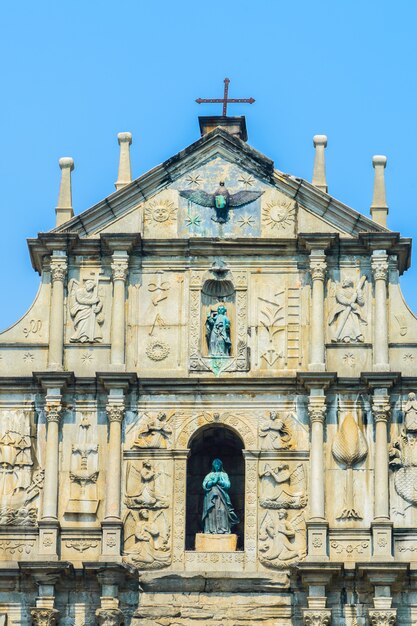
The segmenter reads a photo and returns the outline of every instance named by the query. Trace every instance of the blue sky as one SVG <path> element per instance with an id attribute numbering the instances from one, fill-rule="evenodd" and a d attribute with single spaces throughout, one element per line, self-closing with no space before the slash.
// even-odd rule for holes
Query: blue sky
<path id="1" fill-rule="evenodd" d="M 278 169 L 311 180 L 313 161 L 312 135 L 320 133 L 328 134 L 327 165 L 329 193 L 368 216 L 372 193 L 373 175 L 372 154 L 387 154 L 387 197 L 390 208 L 389 227 L 407 237 L 417 235 L 416 195 L 417 95 L 417 3 L 366 0 L 330 1 L 231 0 L 200 3 L 188 0 L 150 2 L 142 0 L 47 2 L 3 2 L 0 12 L 0 59 L 2 90 L 0 125 L 2 148 L 0 152 L 2 185 L 0 205 L 2 219 L 0 288 L 4 294 L 0 317 L 1 329 L 16 321 L 29 307 L 37 291 L 38 278 L 31 268 L 25 239 L 54 226 L 60 172 L 57 159 L 62 156 L 74 157 L 73 190 L 74 207 L 77 214 L 112 192 L 117 175 L 117 131 L 133 132 L 132 163 L 135 178 L 199 138 L 197 115 L 204 113 L 194 98 L 221 96 L 224 76 L 231 77 L 230 97 L 256 97 L 255 105 L 230 107 L 230 114 L 246 114 L 250 144 L 273 159 Z M 417 312 L 417 264 L 401 280 L 408 304 Z M 213 105 L 205 107 L 206 114 L 221 112 Z"/>

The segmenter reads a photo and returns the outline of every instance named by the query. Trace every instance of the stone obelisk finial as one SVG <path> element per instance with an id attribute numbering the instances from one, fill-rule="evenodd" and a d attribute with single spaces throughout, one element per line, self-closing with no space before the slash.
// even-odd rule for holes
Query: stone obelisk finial
<path id="1" fill-rule="evenodd" d="M 56 228 L 72 218 L 74 214 L 72 204 L 71 172 L 74 168 L 74 160 L 70 157 L 64 157 L 59 159 L 59 165 L 61 169 L 61 178 L 58 202 L 56 209 Z"/>
<path id="2" fill-rule="evenodd" d="M 313 138 L 313 144 L 315 148 L 315 154 L 313 175 L 312 184 L 318 188 L 322 191 L 327 193 L 328 189 L 326 179 L 325 156 L 325 149 L 327 145 L 327 135 L 315 135 Z"/>
<path id="3" fill-rule="evenodd" d="M 132 142 L 132 136 L 130 132 L 122 132 L 118 134 L 118 142 L 120 146 L 120 152 L 118 174 L 118 178 L 115 184 L 116 189 L 118 190 L 130 183 L 132 181 L 130 155 L 130 146 Z"/>
<path id="4" fill-rule="evenodd" d="M 374 187 L 372 203 L 370 209 L 371 214 L 373 221 L 385 227 L 387 226 L 387 222 L 388 208 L 386 200 L 385 179 L 384 171 L 387 163 L 387 157 L 382 155 L 375 155 L 372 159 L 373 166 L 375 170 L 374 181 Z"/>

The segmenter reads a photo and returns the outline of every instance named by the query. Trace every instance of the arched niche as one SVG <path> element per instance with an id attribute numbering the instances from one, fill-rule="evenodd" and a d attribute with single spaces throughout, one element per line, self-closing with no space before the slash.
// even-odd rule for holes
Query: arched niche
<path id="1" fill-rule="evenodd" d="M 245 465 L 242 451 L 244 447 L 242 439 L 231 429 L 221 424 L 201 427 L 192 437 L 189 444 L 190 453 L 187 464 L 186 499 L 186 531 L 185 542 L 186 550 L 195 550 L 195 534 L 202 531 L 201 519 L 202 515 L 204 495 L 202 487 L 203 478 L 211 471 L 211 465 L 214 458 L 220 458 L 231 482 L 230 496 L 235 510 L 241 522 L 232 530 L 238 535 L 238 550 L 243 550 L 244 546 L 245 488 Z"/>

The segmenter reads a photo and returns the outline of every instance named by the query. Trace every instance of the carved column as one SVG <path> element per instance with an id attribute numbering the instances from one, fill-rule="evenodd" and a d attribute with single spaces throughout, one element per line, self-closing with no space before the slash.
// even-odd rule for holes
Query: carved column
<path id="1" fill-rule="evenodd" d="M 101 586 L 100 608 L 96 610 L 96 615 L 97 621 L 100 626 L 119 626 L 124 623 L 124 617 L 123 613 L 119 608 L 119 586 L 123 583 L 124 577 L 123 573 L 116 569 L 105 569 L 97 574 L 98 581 Z"/>
<path id="2" fill-rule="evenodd" d="M 303 623 L 307 626 L 329 626 L 331 619 L 331 609 L 303 609 Z"/>
<path id="3" fill-rule="evenodd" d="M 385 559 L 392 556 L 392 525 L 389 519 L 389 468 L 388 445 L 388 426 L 390 414 L 390 400 L 384 389 L 382 390 L 376 390 L 372 400 L 372 408 L 375 424 L 375 445 L 374 468 L 374 520 L 372 524 L 373 534 L 373 555 L 380 558 Z"/>
<path id="4" fill-rule="evenodd" d="M 307 524 L 308 532 L 308 554 L 309 558 L 319 559 L 327 558 L 327 524 L 325 521 L 325 500 L 324 491 L 325 487 L 324 476 L 324 425 L 326 414 L 326 399 L 322 390 L 315 390 L 315 394 L 318 391 L 320 395 L 310 395 L 309 399 L 308 410 L 310 419 L 311 429 L 310 468 L 310 509 L 311 517 Z"/>
<path id="5" fill-rule="evenodd" d="M 389 371 L 388 327 L 387 312 L 387 286 L 388 264 L 388 258 L 386 254 L 379 254 L 373 253 L 371 263 L 375 286 L 374 329 L 375 327 L 373 348 L 374 360 L 374 370 L 379 371 Z"/>
<path id="6" fill-rule="evenodd" d="M 396 621 L 396 609 L 370 609 L 368 613 L 369 615 L 369 622 L 371 626 L 394 626 Z"/>
<path id="7" fill-rule="evenodd" d="M 128 256 L 127 252 L 117 252 L 113 253 L 111 266 L 112 270 L 113 284 L 113 303 L 112 314 L 111 337 L 111 365 L 122 366 L 125 364 L 125 287 L 128 269 Z"/>
<path id="8" fill-rule="evenodd" d="M 124 616 L 121 610 L 117 608 L 109 609 L 100 609 L 102 608 L 96 610 L 96 615 L 97 621 L 100 626 L 119 626 L 124 623 Z"/>
<path id="9" fill-rule="evenodd" d="M 34 608 L 30 610 L 32 621 L 35 626 L 54 626 L 57 624 L 59 613 L 56 609 L 50 608 Z"/>
<path id="10" fill-rule="evenodd" d="M 322 250 L 313 250 L 310 254 L 310 269 L 312 281 L 311 311 L 310 338 L 310 361 L 308 366 L 310 371 L 325 371 L 325 352 L 324 329 L 324 282 L 326 270 L 326 256 Z"/>
<path id="11" fill-rule="evenodd" d="M 62 253 L 58 255 L 53 254 L 50 260 L 52 287 L 50 306 L 49 339 L 48 369 L 59 371 L 63 369 L 64 330 L 64 285 L 67 272 L 67 257 Z"/>
<path id="12" fill-rule="evenodd" d="M 42 514 L 39 524 L 40 530 L 40 545 L 39 550 L 41 554 L 57 555 L 58 517 L 58 487 L 59 465 L 59 425 L 62 412 L 61 396 L 58 390 L 50 390 L 46 397 L 45 409 L 46 423 L 47 421 L 45 469 Z"/>
<path id="13" fill-rule="evenodd" d="M 120 509 L 121 505 L 121 432 L 125 410 L 123 390 L 115 389 L 110 391 L 106 408 L 109 424 L 108 456 L 109 462 L 107 469 L 106 484 L 106 495 L 104 520 L 102 524 L 103 528 L 103 554 L 110 555 L 120 555 L 121 529 Z"/>

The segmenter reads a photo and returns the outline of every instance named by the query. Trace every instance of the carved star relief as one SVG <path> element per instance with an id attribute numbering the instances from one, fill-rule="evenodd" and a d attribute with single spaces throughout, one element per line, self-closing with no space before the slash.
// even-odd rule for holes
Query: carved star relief
<path id="1" fill-rule="evenodd" d="M 255 222 L 254 218 L 250 215 L 248 214 L 244 214 L 246 215 L 241 216 L 238 221 L 239 224 L 242 229 L 244 228 L 254 226 Z"/>
<path id="2" fill-rule="evenodd" d="M 198 174 L 191 174 L 186 177 L 187 186 L 192 186 L 197 187 L 200 185 L 202 181 L 202 177 Z"/>

